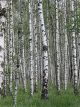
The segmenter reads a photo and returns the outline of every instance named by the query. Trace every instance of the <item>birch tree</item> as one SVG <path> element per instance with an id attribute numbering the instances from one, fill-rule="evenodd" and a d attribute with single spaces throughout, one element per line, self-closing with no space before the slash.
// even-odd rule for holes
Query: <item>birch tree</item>
<path id="1" fill-rule="evenodd" d="M 42 92 L 41 96 L 43 99 L 47 99 L 48 97 L 48 46 L 47 35 L 46 34 L 44 21 L 43 12 L 42 0 L 38 0 L 38 11 L 41 28 L 42 38 L 42 49 L 43 63 L 43 77 L 42 88 Z"/>
<path id="2" fill-rule="evenodd" d="M 63 4 L 64 14 L 64 28 L 65 40 L 65 80 L 64 78 L 65 82 L 65 91 L 67 89 L 68 77 L 68 43 L 67 30 L 67 21 L 66 23 L 67 19 L 67 12 L 66 14 L 67 9 L 66 4 L 66 0 L 63 0 Z"/>
<path id="3" fill-rule="evenodd" d="M 29 93 L 33 96 L 34 89 L 33 82 L 33 77 L 34 79 L 33 74 L 33 68 L 34 64 L 33 57 L 33 2 L 30 0 L 29 1 L 29 28 L 30 34 L 29 38 L 30 48 L 30 83 L 31 93 Z"/>
<path id="4" fill-rule="evenodd" d="M 13 38 L 14 34 L 13 25 L 13 12 L 12 8 L 13 10 L 12 6 L 13 8 L 12 4 L 12 0 L 10 0 L 9 2 L 8 0 L 9 12 L 9 58 L 10 72 L 10 91 L 12 94 L 12 83 L 13 69 Z"/>
<path id="5" fill-rule="evenodd" d="M 5 27 L 6 19 L 6 8 L 7 4 L 6 0 L 2 1 L 0 1 L 0 96 L 2 93 L 3 86 L 4 72 L 4 62 L 5 48 L 5 43 L 4 45 L 5 39 L 4 40 L 5 37 L 5 29 L 6 25 Z"/>
<path id="6" fill-rule="evenodd" d="M 34 84 L 34 91 L 36 92 L 37 91 L 38 79 L 38 35 L 37 31 L 38 27 L 37 22 L 37 1 L 35 0 L 34 1 L 33 5 L 34 9 L 33 7 L 34 12 L 33 10 L 34 15 L 33 13 L 34 18 L 33 16 L 34 20 L 33 24 L 34 26 L 34 33 L 33 31 L 34 35 L 34 45 L 33 43 L 34 47 L 34 74 L 35 72 L 34 77 L 34 81 L 35 79 Z"/>
<path id="7" fill-rule="evenodd" d="M 77 0 L 71 0 L 71 7 L 72 17 L 71 15 L 72 19 L 72 28 L 71 32 L 72 36 L 72 57 L 73 65 L 74 79 L 74 93 L 76 94 L 78 91 L 78 73 L 77 60 L 77 55 L 76 51 L 77 53 L 76 46 L 76 5 L 77 7 L 76 3 L 77 5 Z"/>
<path id="8" fill-rule="evenodd" d="M 59 17 L 58 10 L 59 12 L 58 4 L 59 6 L 58 2 L 59 4 L 58 0 L 56 0 L 56 60 L 57 58 L 56 65 L 56 75 L 57 89 L 59 93 L 60 89 L 60 43 L 59 45 L 60 41 L 59 43 L 60 38 L 59 29 Z"/>

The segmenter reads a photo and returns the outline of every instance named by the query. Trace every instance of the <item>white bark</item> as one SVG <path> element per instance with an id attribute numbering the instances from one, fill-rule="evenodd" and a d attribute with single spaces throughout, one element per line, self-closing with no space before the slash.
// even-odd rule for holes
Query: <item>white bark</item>
<path id="1" fill-rule="evenodd" d="M 43 77 L 42 90 L 42 96 L 40 96 L 44 99 L 47 99 L 48 97 L 48 42 L 47 44 L 48 40 L 47 42 L 47 37 L 45 29 L 44 21 L 43 12 L 42 0 L 38 0 L 38 10 L 39 18 L 41 26 L 42 40 L 43 45 L 42 43 L 43 46 L 42 47 L 43 54 L 42 52 L 43 56 L 42 54 L 43 58 Z"/>
<path id="2" fill-rule="evenodd" d="M 10 0 L 9 2 L 8 0 L 9 12 L 9 58 L 10 72 L 10 91 L 12 94 L 12 82 L 13 68 L 13 38 L 14 34 L 13 25 L 13 15 L 12 4 L 12 0 Z"/>
<path id="3" fill-rule="evenodd" d="M 3 66 L 4 60 L 4 36 L 3 32 L 0 32 L 0 42 L 1 40 L 0 45 L 0 89 L 2 89 L 3 76 L 3 72 L 4 70 Z M 0 94 L 1 94 L 1 93 L 0 92 Z"/>
<path id="4" fill-rule="evenodd" d="M 0 2 L 1 7 L 0 10 L 1 8 L 0 12 L 1 10 L 0 21 L 0 94 L 2 94 L 1 91 L 3 87 L 2 84 L 3 84 L 4 74 L 3 76 L 4 72 L 4 61 L 5 47 L 5 43 L 4 45 L 5 39 L 4 40 L 5 36 L 5 29 L 6 25 L 5 27 L 6 20 L 5 16 L 6 8 L 6 4 L 7 4 L 6 0 L 2 1 L 2 0 Z M 3 13 L 3 9 L 4 7 L 5 11 Z"/>
<path id="5" fill-rule="evenodd" d="M 57 83 L 57 90 L 60 91 L 60 45 L 59 40 L 60 40 L 59 27 L 59 18 L 58 7 L 59 3 L 58 5 L 58 0 L 56 0 L 56 54 L 57 60 L 56 65 L 56 69 L 57 81 L 56 79 Z"/>
<path id="6" fill-rule="evenodd" d="M 35 80 L 35 82 L 34 85 L 35 85 L 34 88 L 35 93 L 37 91 L 38 79 L 38 39 L 37 26 L 37 11 L 36 13 L 37 7 L 36 0 L 34 0 L 34 24 L 33 22 L 34 26 L 34 67 L 35 69 L 34 70 L 35 74 L 35 78 L 34 76 Z"/>
<path id="7" fill-rule="evenodd" d="M 77 93 L 78 89 L 78 73 L 77 60 L 76 46 L 76 22 L 75 24 L 76 16 L 76 2 L 78 1 L 74 0 L 71 0 L 71 4 L 72 18 L 72 57 L 73 65 L 74 79 L 74 93 Z"/>
<path id="8" fill-rule="evenodd" d="M 78 35 L 78 68 L 79 72 L 78 70 L 79 74 L 79 78 L 78 87 L 80 84 L 80 32 Z"/>
<path id="9" fill-rule="evenodd" d="M 29 38 L 30 46 L 30 81 L 31 93 L 29 94 L 33 95 L 34 90 L 33 83 L 33 68 L 34 64 L 33 57 L 33 19 L 32 6 L 33 8 L 32 2 L 33 1 L 29 0 L 29 26 L 30 34 Z"/>
<path id="10" fill-rule="evenodd" d="M 66 7 L 67 9 L 66 4 L 66 0 L 63 0 L 63 4 L 64 14 L 64 28 L 65 40 L 65 80 L 64 78 L 65 84 L 65 91 L 67 89 L 68 77 L 68 44 L 67 31 L 67 21 L 66 23 L 67 19 L 67 15 L 66 10 L 67 12 Z"/>

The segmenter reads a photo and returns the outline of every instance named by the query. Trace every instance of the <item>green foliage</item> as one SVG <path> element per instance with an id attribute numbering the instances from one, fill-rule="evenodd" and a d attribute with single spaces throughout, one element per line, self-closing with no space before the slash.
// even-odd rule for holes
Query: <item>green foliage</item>
<path id="1" fill-rule="evenodd" d="M 41 94 L 39 90 L 39 93 L 34 94 L 34 96 L 32 97 L 29 96 L 29 93 L 23 93 L 25 92 L 21 89 L 19 90 L 17 100 L 18 98 L 17 102 L 17 106 L 15 107 L 80 107 L 80 96 L 76 96 L 73 94 L 73 90 L 70 88 L 65 92 L 66 91 L 61 91 L 60 95 L 57 94 L 56 90 L 51 87 L 49 90 L 49 99 L 47 100 L 41 100 L 41 95 L 40 97 Z M 5 98 L 1 98 L 0 103 L 0 107 L 13 107 L 12 104 L 13 104 L 12 99 L 11 97 L 7 97 Z"/>

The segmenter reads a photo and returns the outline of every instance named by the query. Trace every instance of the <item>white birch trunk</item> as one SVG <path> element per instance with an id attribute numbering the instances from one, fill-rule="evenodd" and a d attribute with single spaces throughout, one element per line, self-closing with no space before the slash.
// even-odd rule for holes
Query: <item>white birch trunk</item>
<path id="1" fill-rule="evenodd" d="M 33 82 L 33 68 L 34 64 L 33 57 L 33 19 L 32 6 L 32 2 L 33 1 L 29 0 L 29 26 L 30 34 L 29 38 L 30 48 L 30 81 L 31 93 L 29 93 L 33 96 L 34 89 Z"/>
<path id="2" fill-rule="evenodd" d="M 37 9 L 37 5 L 36 2 L 37 4 L 36 0 L 34 0 L 34 24 L 33 22 L 34 26 L 34 66 L 35 70 L 34 68 L 35 77 L 33 78 L 35 78 L 34 89 L 35 93 L 37 91 L 38 79 L 38 38 L 37 25 L 37 11 L 36 13 Z"/>
<path id="3" fill-rule="evenodd" d="M 9 12 L 9 58 L 10 72 L 10 91 L 12 95 L 12 83 L 13 69 L 13 38 L 14 34 L 13 25 L 13 15 L 12 4 L 12 0 L 10 0 L 9 2 L 8 0 Z"/>
<path id="4" fill-rule="evenodd" d="M 67 15 L 66 10 L 67 12 L 66 7 L 66 0 L 63 0 L 63 4 L 64 14 L 64 28 L 65 40 L 65 49 L 64 47 L 65 53 L 65 77 L 64 82 L 65 80 L 64 84 L 65 82 L 65 91 L 67 89 L 68 77 L 68 44 L 67 31 L 67 24 L 66 19 L 67 21 Z"/>
<path id="5" fill-rule="evenodd" d="M 0 42 L 1 40 L 0 45 L 0 95 L 1 93 L 3 80 L 3 74 L 4 70 L 3 66 L 4 62 L 4 36 L 3 32 L 0 32 Z"/>
<path id="6" fill-rule="evenodd" d="M 56 0 L 56 55 L 57 59 L 56 66 L 56 74 L 57 78 L 56 76 L 57 81 L 56 79 L 57 85 L 57 90 L 60 91 L 60 44 L 59 40 L 60 40 L 59 27 L 59 15 L 58 10 L 59 12 L 58 8 L 58 4 L 59 6 L 58 1 L 59 0 Z"/>
<path id="7" fill-rule="evenodd" d="M 74 0 L 71 0 L 71 4 L 72 18 L 72 57 L 73 65 L 74 79 L 74 93 L 77 94 L 78 90 L 78 73 L 77 60 L 76 46 L 76 22 L 75 24 L 76 16 L 76 2 L 78 1 Z"/>
<path id="8" fill-rule="evenodd" d="M 5 48 L 5 42 L 4 44 L 5 40 L 4 37 L 5 39 L 5 29 L 6 25 L 5 27 L 6 21 L 6 16 L 5 18 L 6 14 L 6 8 L 7 4 L 6 0 L 3 1 L 1 0 L 0 3 L 1 8 L 0 6 L 0 13 L 1 11 L 0 16 L 0 95 L 3 93 L 1 93 L 3 88 L 3 84 L 4 74 L 3 76 L 4 72 L 4 67 L 5 69 L 4 62 Z"/>
<path id="9" fill-rule="evenodd" d="M 78 35 L 78 66 L 79 78 L 78 87 L 80 84 L 80 32 Z"/>
<path id="10" fill-rule="evenodd" d="M 41 26 L 42 40 L 42 46 L 43 44 L 42 48 L 43 54 L 42 52 L 43 56 L 42 54 L 43 58 L 43 78 L 42 89 L 42 93 L 41 97 L 44 99 L 47 99 L 48 97 L 48 44 L 47 37 L 45 29 L 44 21 L 43 12 L 42 0 L 38 0 L 38 10 L 39 18 Z"/>

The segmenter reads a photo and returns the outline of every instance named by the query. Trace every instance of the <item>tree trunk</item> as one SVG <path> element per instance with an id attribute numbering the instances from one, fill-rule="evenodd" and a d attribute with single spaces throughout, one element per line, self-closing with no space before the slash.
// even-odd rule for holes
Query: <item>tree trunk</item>
<path id="1" fill-rule="evenodd" d="M 42 48 L 43 54 L 42 52 L 43 56 L 43 77 L 42 90 L 41 98 L 43 99 L 47 99 L 48 97 L 48 48 L 47 37 L 45 29 L 44 20 L 43 13 L 42 0 L 38 0 L 38 11 L 41 28 L 42 36 L 42 46 L 43 44 Z"/>

